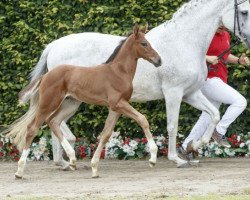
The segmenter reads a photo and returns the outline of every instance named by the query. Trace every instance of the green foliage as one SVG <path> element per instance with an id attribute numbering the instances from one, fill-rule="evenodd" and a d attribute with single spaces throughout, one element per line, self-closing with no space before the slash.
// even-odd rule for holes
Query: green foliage
<path id="1" fill-rule="evenodd" d="M 186 0 L 126 0 L 49 0 L 3 0 L 0 4 L 0 36 L 1 40 L 0 49 L 0 63 L 1 67 L 0 74 L 0 123 L 3 127 L 11 123 L 27 111 L 28 106 L 17 106 L 17 94 L 28 82 L 28 77 L 38 60 L 44 47 L 52 41 L 68 34 L 92 31 L 120 35 L 124 35 L 130 31 L 133 24 L 138 23 L 142 24 L 148 21 L 150 29 L 171 18 L 172 15 Z M 92 141 L 98 135 L 103 127 L 105 119 L 107 115 L 107 109 L 91 105 L 83 105 L 77 115 L 71 119 L 69 123 L 72 130 L 76 136 L 85 136 Z M 157 135 L 162 134 L 166 135 L 166 118 L 164 100 L 141 104 L 137 103 L 133 104 L 139 111 L 146 115 L 150 123 L 152 131 Z M 249 70 L 244 67 L 232 66 L 230 69 L 230 83 L 245 96 L 249 97 Z M 200 112 L 186 105 L 182 105 L 179 124 L 179 132 L 186 134 L 191 128 L 198 117 Z M 135 122 L 127 118 L 121 118 L 116 128 L 127 135 L 137 137 L 142 136 L 142 131 Z M 242 131 L 247 132 L 250 124 L 248 116 L 250 111 L 249 106 L 242 116 L 236 121 L 230 129 L 234 131 Z M 241 46 L 234 51 L 237 54 L 247 51 Z"/>

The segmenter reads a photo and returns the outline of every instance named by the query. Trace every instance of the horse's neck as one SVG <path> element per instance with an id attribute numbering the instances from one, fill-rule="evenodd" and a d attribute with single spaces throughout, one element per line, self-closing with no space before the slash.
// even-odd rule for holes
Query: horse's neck
<path id="1" fill-rule="evenodd" d="M 117 55 L 112 62 L 111 68 L 117 72 L 118 73 L 125 73 L 132 77 L 133 78 L 135 73 L 138 59 L 136 56 L 131 43 L 129 42 L 125 42 L 123 46 L 121 48 Z"/>
<path id="2" fill-rule="evenodd" d="M 201 52 L 205 55 L 212 39 L 221 21 L 222 12 L 231 0 L 203 0 L 197 1 L 193 0 L 181 9 L 177 13 L 173 18 L 173 19 L 167 22 L 163 25 L 159 26 L 159 36 L 161 40 L 161 45 L 165 45 L 169 43 L 169 40 L 174 40 L 175 38 L 179 38 L 174 42 L 179 43 L 184 41 L 183 45 L 191 44 L 192 45 L 187 45 L 195 48 L 198 47 L 200 53 Z M 153 38 L 158 32 L 153 30 L 151 35 L 149 31 L 149 37 Z M 165 35 L 161 33 L 165 31 Z M 165 39 L 165 44 L 163 43 Z"/>

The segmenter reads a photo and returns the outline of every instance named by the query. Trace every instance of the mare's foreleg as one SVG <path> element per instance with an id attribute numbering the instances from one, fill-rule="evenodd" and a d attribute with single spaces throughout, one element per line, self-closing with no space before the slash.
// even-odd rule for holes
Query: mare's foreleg
<path id="1" fill-rule="evenodd" d="M 149 124 L 145 116 L 143 115 L 130 105 L 127 101 L 121 99 L 114 109 L 118 112 L 125 115 L 126 116 L 133 119 L 140 125 L 144 132 L 148 141 L 151 157 L 149 160 L 149 164 L 151 168 L 152 167 L 156 164 L 158 147 L 156 145 L 151 132 L 150 133 Z"/>
<path id="2" fill-rule="evenodd" d="M 192 146 L 194 150 L 197 150 L 199 146 L 201 146 L 202 143 L 206 144 L 209 142 L 215 128 L 220 119 L 220 114 L 217 108 L 204 96 L 200 90 L 198 90 L 190 95 L 184 99 L 184 101 L 196 108 L 202 111 L 204 111 L 208 113 L 211 117 L 211 123 L 206 130 L 204 134 L 200 140 L 192 142 Z"/>
<path id="3" fill-rule="evenodd" d="M 109 113 L 107 118 L 105 124 L 104 128 L 101 134 L 99 143 L 97 148 L 95 152 L 91 161 L 92 173 L 92 177 L 94 178 L 99 177 L 99 170 L 98 172 L 99 160 L 101 155 L 102 149 L 103 149 L 105 145 L 108 141 L 111 135 L 116 123 L 119 118 L 120 114 L 109 109 Z"/>
<path id="4" fill-rule="evenodd" d="M 167 116 L 167 129 L 169 137 L 169 138 L 168 159 L 173 161 L 177 163 L 177 167 L 185 167 L 188 163 L 184 160 L 178 157 L 176 150 L 176 141 L 178 126 L 179 112 L 183 94 L 182 91 L 181 92 L 179 88 L 171 88 L 173 89 L 169 89 L 163 90 L 164 95 L 166 104 Z"/>

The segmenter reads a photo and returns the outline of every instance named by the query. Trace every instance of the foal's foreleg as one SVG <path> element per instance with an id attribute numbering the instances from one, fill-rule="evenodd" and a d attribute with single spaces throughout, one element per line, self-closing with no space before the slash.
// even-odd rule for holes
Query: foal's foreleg
<path id="1" fill-rule="evenodd" d="M 150 167 L 152 167 L 156 164 L 158 147 L 156 145 L 151 132 L 150 133 L 149 124 L 145 116 L 140 113 L 134 108 L 126 101 L 120 101 L 117 106 L 117 112 L 124 114 L 124 115 L 133 119 L 140 125 L 144 132 L 148 141 L 151 157 L 149 161 Z"/>
<path id="2" fill-rule="evenodd" d="M 105 126 L 101 134 L 100 140 L 97 148 L 95 152 L 91 161 L 92 171 L 92 177 L 94 178 L 99 177 L 99 170 L 98 172 L 99 160 L 101 155 L 102 149 L 103 149 L 105 145 L 108 141 L 111 135 L 116 123 L 119 118 L 120 114 L 109 109 L 109 113 L 105 123 Z"/>

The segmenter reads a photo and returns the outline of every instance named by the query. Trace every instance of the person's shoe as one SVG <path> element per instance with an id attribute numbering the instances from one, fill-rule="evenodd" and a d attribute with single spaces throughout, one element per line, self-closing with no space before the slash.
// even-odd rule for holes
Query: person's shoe
<path id="1" fill-rule="evenodd" d="M 227 140 L 225 136 L 219 133 L 215 130 L 212 136 L 212 137 L 214 140 L 215 141 L 220 145 L 227 148 L 230 148 L 231 146 Z"/>
<path id="2" fill-rule="evenodd" d="M 194 155 L 194 151 L 192 146 L 192 142 L 194 141 L 190 141 L 187 145 L 187 147 L 185 151 L 184 148 L 182 146 L 177 149 L 178 156 L 182 159 L 192 163 L 192 162 L 197 163 L 200 161 L 198 160 L 196 160 Z"/>

